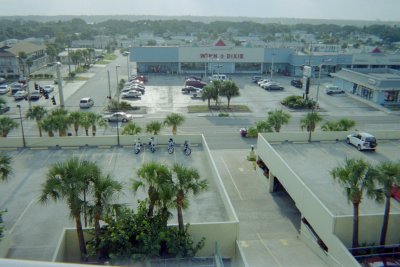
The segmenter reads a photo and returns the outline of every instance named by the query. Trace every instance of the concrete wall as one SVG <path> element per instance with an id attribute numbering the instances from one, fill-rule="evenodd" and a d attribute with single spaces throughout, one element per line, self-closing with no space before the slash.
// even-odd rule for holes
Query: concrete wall
<path id="1" fill-rule="evenodd" d="M 118 144 L 117 136 L 72 136 L 68 137 L 26 137 L 26 146 L 29 148 L 52 147 L 69 147 L 92 146 L 112 146 Z M 170 137 L 174 138 L 175 143 L 179 145 L 183 144 L 186 139 L 192 144 L 201 144 L 203 140 L 201 135 L 156 135 L 155 138 L 158 145 L 166 145 Z M 120 145 L 125 146 L 132 146 L 139 137 L 143 143 L 147 142 L 151 135 L 137 135 L 133 136 L 129 135 L 119 135 Z M 1 137 L 0 140 L 0 148 L 23 148 L 23 143 L 22 138 L 12 137 L 5 138 Z"/>
<path id="2" fill-rule="evenodd" d="M 365 244 L 372 244 L 379 245 L 379 242 L 383 218 L 382 214 L 374 214 L 372 215 L 361 215 L 359 218 L 359 241 L 360 245 Z M 351 247 L 352 243 L 352 238 L 353 216 L 337 216 L 335 220 L 334 232 L 338 237 L 347 247 Z M 388 229 L 386 237 L 386 245 L 398 244 L 400 237 L 399 224 L 400 226 L 400 214 L 391 214 L 389 218 L 389 222 Z"/>
<path id="3" fill-rule="evenodd" d="M 10 243 L 10 237 L 8 235 L 4 235 L 1 239 L 0 246 L 0 258 L 5 258 L 8 252 L 9 247 Z M 0 265 L 1 267 L 1 263 Z"/>

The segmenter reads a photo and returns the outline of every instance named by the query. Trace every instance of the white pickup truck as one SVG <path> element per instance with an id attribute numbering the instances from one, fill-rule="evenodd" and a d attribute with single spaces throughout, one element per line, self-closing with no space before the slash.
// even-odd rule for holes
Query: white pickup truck
<path id="1" fill-rule="evenodd" d="M 377 146 L 377 142 L 375 137 L 372 135 L 368 133 L 362 132 L 357 132 L 359 133 L 354 133 L 347 136 L 346 141 L 349 144 L 351 144 L 356 147 L 359 151 L 364 150 L 375 150 Z"/>

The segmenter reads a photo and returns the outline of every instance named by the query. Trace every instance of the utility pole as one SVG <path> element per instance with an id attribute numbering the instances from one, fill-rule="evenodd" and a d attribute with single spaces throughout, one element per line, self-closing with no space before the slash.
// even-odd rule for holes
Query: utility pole
<path id="1" fill-rule="evenodd" d="M 60 106 L 62 108 L 64 108 L 64 98 L 63 93 L 62 82 L 60 70 L 61 64 L 62 63 L 58 62 L 57 61 L 56 66 L 57 80 L 59 92 L 59 96 Z"/>

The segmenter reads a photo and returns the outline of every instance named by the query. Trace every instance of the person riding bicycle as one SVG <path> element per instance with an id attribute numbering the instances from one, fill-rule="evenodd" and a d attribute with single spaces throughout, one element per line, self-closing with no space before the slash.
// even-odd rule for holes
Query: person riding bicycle
<path id="1" fill-rule="evenodd" d="M 135 144 L 135 148 L 139 148 L 139 150 L 142 145 L 140 138 L 138 138 Z"/>
<path id="2" fill-rule="evenodd" d="M 155 143 L 154 137 L 150 137 L 152 138 L 149 138 L 149 147 L 155 147 L 156 144 Z"/>

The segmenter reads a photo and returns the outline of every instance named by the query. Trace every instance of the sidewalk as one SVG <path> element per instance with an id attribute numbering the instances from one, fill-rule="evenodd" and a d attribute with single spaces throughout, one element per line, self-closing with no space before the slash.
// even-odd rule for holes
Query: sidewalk
<path id="1" fill-rule="evenodd" d="M 246 160 L 249 150 L 212 150 L 211 152 L 239 220 L 239 236 L 238 241 L 242 256 L 247 263 L 249 267 L 276 266 L 327 266 L 320 258 L 311 251 L 308 246 L 299 239 L 300 214 L 295 205 L 289 196 L 283 192 L 269 193 L 267 187 L 267 180 L 257 175 L 252 163 Z"/>

